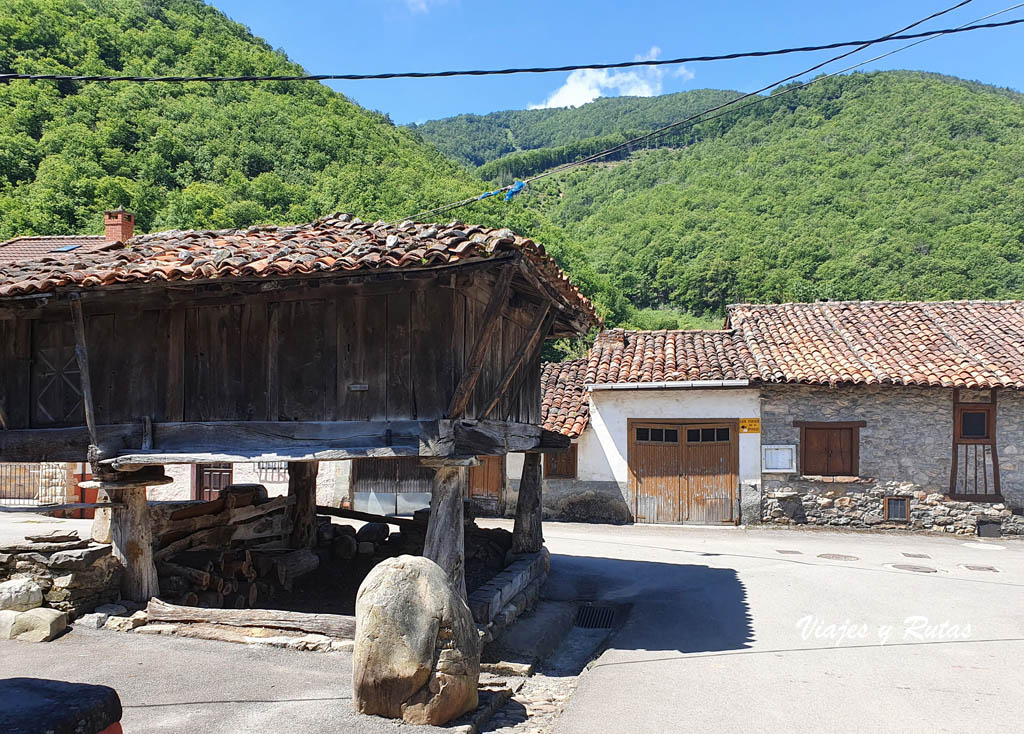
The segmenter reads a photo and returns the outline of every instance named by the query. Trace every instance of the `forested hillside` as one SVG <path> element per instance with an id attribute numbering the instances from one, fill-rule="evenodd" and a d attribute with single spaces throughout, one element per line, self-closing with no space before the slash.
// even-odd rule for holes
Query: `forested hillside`
<path id="1" fill-rule="evenodd" d="M 638 307 L 667 307 L 715 315 L 729 302 L 831 299 L 939 299 L 1024 297 L 1024 97 L 1017 93 L 935 75 L 907 72 L 886 72 L 836 77 L 681 134 L 672 148 L 636 151 L 625 161 L 587 166 L 536 183 L 532 202 L 565 228 L 571 238 L 585 244 L 595 267 Z"/>
<path id="2" fill-rule="evenodd" d="M 142 229 L 176 226 L 246 226 L 253 223 L 309 220 L 334 210 L 354 211 L 365 217 L 402 215 L 471 193 L 480 187 L 471 177 L 380 115 L 363 110 L 321 84 L 95 84 L 14 82 L 0 87 L 0 239 L 19 233 L 62 233 L 101 230 L 103 209 L 120 204 L 135 211 Z M 104 74 L 295 74 L 302 69 L 200 0 L 8 0 L 0 5 L 0 71 Z"/>
<path id="3" fill-rule="evenodd" d="M 445 154 L 467 165 L 478 166 L 515 152 L 566 146 L 590 138 L 613 136 L 654 129 L 699 112 L 738 96 L 738 92 L 715 90 L 695 90 L 654 97 L 627 97 L 601 98 L 577 108 L 566 108 L 502 111 L 480 116 L 468 114 L 409 126 Z"/>

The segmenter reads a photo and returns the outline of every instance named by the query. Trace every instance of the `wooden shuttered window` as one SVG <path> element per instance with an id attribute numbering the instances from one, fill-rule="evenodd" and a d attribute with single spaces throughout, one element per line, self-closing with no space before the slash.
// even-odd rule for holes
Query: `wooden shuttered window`
<path id="1" fill-rule="evenodd" d="M 800 448 L 800 474 L 807 476 L 859 476 L 859 429 L 865 425 L 863 421 L 851 422 L 804 422 L 800 421 L 793 424 L 801 429 Z"/>
<path id="2" fill-rule="evenodd" d="M 567 451 L 560 453 L 547 453 L 544 457 L 544 462 L 545 478 L 552 478 L 575 479 L 577 475 L 577 445 L 572 443 Z"/>

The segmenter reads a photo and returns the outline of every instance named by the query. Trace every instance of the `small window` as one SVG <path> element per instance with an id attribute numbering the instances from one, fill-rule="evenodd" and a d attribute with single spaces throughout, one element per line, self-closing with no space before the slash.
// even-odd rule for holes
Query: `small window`
<path id="1" fill-rule="evenodd" d="M 567 451 L 559 453 L 551 453 L 545 454 L 544 458 L 545 478 L 574 479 L 577 477 L 577 445 L 572 443 Z"/>
<path id="2" fill-rule="evenodd" d="M 841 422 L 811 422 L 795 421 L 794 425 L 800 427 L 800 474 L 807 476 L 859 476 L 859 429 L 865 425 L 863 421 Z"/>
<path id="3" fill-rule="evenodd" d="M 725 443 L 730 441 L 730 429 L 726 427 L 720 427 L 718 428 L 696 428 L 687 430 L 687 439 L 688 443 Z"/>
<path id="4" fill-rule="evenodd" d="M 670 443 L 678 443 L 678 429 L 665 429 L 664 434 L 664 438 L 665 442 Z"/>
<path id="5" fill-rule="evenodd" d="M 884 500 L 884 511 L 885 519 L 891 521 L 909 521 L 909 498 L 903 497 L 886 497 Z"/>
<path id="6" fill-rule="evenodd" d="M 650 441 L 650 428 L 636 428 L 636 437 L 637 441 Z"/>
<path id="7" fill-rule="evenodd" d="M 687 429 L 687 441 L 690 443 L 696 443 L 700 441 L 701 433 L 700 429 Z"/>
<path id="8" fill-rule="evenodd" d="M 719 442 L 728 442 L 730 439 L 730 428 L 716 428 L 716 436 L 715 440 Z"/>
<path id="9" fill-rule="evenodd" d="M 257 476 L 261 482 L 274 483 L 282 483 L 288 481 L 287 462 L 257 462 Z"/>
<path id="10" fill-rule="evenodd" d="M 664 442 L 664 433 L 663 429 L 656 429 L 652 428 L 650 431 L 650 440 L 653 442 Z"/>
<path id="11" fill-rule="evenodd" d="M 971 438 L 976 439 L 988 437 L 988 411 L 983 411 L 963 410 L 961 414 L 961 436 L 964 438 Z"/>
<path id="12" fill-rule="evenodd" d="M 638 442 L 661 443 L 678 443 L 679 437 L 678 429 L 660 428 L 648 427 L 650 428 L 636 428 L 636 439 Z"/>

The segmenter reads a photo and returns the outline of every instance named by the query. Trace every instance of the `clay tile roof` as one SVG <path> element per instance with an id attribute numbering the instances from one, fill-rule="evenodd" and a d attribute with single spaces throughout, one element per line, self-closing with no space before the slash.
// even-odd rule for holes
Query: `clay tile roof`
<path id="1" fill-rule="evenodd" d="M 66 257 L 121 247 L 120 243 L 107 241 L 103 235 L 73 235 L 69 236 L 33 236 L 17 237 L 0 244 L 0 262 L 16 262 L 49 257 Z"/>
<path id="2" fill-rule="evenodd" d="M 864 301 L 765 305 L 738 304 L 728 308 L 728 324 L 740 332 L 756 365 L 753 372 L 766 382 L 824 384 L 887 384 L 977 388 L 1010 387 L 1024 390 L 1024 303 L 1015 301 L 897 302 Z"/>
<path id="3" fill-rule="evenodd" d="M 542 400 L 542 424 L 544 428 L 561 433 L 571 438 L 579 437 L 587 426 L 589 418 L 589 402 L 585 380 L 588 359 L 579 359 L 561 363 L 544 363 L 541 378 Z"/>
<path id="4" fill-rule="evenodd" d="M 102 252 L 76 252 L 70 267 L 67 259 L 48 255 L 6 264 L 0 257 L 0 298 L 49 292 L 69 288 L 80 289 L 122 284 L 149 284 L 170 281 L 204 281 L 234 278 L 268 278 L 310 275 L 316 273 L 357 271 L 409 267 L 426 268 L 488 258 L 518 251 L 554 292 L 589 324 L 600 323 L 592 303 L 576 288 L 543 247 L 508 230 L 469 225 L 456 221 L 446 225 L 409 222 L 394 225 L 364 222 L 347 214 L 335 214 L 304 225 L 253 227 L 246 230 L 198 231 L 171 230 L 133 237 L 124 248 Z"/>
<path id="5" fill-rule="evenodd" d="M 592 384 L 672 382 L 716 380 L 736 380 L 756 377 L 753 361 L 747 347 L 733 330 L 686 331 L 682 330 L 634 331 L 616 329 L 602 332 L 598 337 L 590 353 L 585 383 Z"/>

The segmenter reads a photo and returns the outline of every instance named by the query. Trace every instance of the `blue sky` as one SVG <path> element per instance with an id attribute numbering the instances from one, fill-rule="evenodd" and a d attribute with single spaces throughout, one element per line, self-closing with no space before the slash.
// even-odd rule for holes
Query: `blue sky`
<path id="1" fill-rule="evenodd" d="M 621 61 L 652 56 L 666 58 L 803 45 L 881 36 L 951 4 L 955 0 L 863 0 L 859 3 L 822 0 L 626 2 L 561 0 L 505 2 L 472 2 L 468 0 L 213 0 L 212 4 L 303 65 L 310 73 L 366 73 Z M 696 64 L 628 72 L 585 72 L 504 77 L 350 82 L 331 85 L 365 107 L 386 112 L 398 123 L 418 122 L 461 113 L 583 103 L 594 96 L 645 95 L 705 88 L 751 91 L 839 52 L 818 52 L 774 58 Z M 1022 90 L 1024 25 L 936 39 L 865 68 L 928 70 Z M 924 29 L 953 27 L 1011 5 L 1013 0 L 978 0 L 929 24 Z M 1023 7 L 996 20 L 1024 17 Z M 881 52 L 871 49 L 853 57 L 858 61 Z"/>

